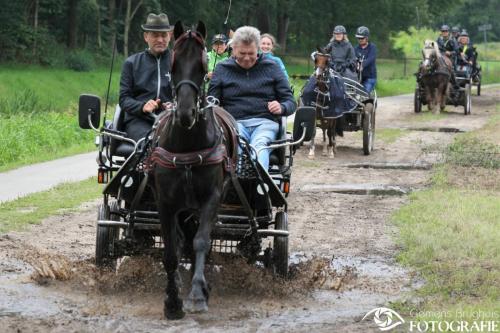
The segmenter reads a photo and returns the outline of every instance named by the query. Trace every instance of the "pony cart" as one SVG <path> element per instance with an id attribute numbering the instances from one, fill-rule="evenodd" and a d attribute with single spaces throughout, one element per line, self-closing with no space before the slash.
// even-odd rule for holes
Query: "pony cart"
<path id="1" fill-rule="evenodd" d="M 326 142 L 325 131 L 328 135 L 329 140 L 330 158 L 335 150 L 335 133 L 343 136 L 343 131 L 363 131 L 363 153 L 368 156 L 372 151 L 374 146 L 375 124 L 377 101 L 376 91 L 370 94 L 365 89 L 358 81 L 343 76 L 329 67 L 330 55 L 319 49 L 315 52 L 314 57 L 316 70 L 304 87 L 300 99 L 302 104 L 314 107 L 316 114 L 317 126 L 323 130 L 323 142 Z M 314 157 L 314 134 L 310 148 L 309 157 Z M 323 150 L 326 156 L 326 143 Z"/>
<path id="2" fill-rule="evenodd" d="M 424 58 L 419 67 L 419 71 L 416 73 L 417 83 L 414 95 L 414 113 L 420 113 L 422 109 L 422 105 L 428 105 L 429 110 L 434 110 L 438 108 L 443 112 L 445 105 L 464 106 L 464 114 L 467 115 L 471 113 L 471 96 L 472 74 L 472 65 L 466 64 L 453 66 L 450 60 L 446 57 L 441 55 L 437 49 L 437 44 L 433 41 L 426 41 L 422 52 Z M 456 84 L 453 84 L 452 76 L 454 76 Z"/>
<path id="3" fill-rule="evenodd" d="M 286 198 L 290 190 L 290 185 L 294 151 L 293 146 L 311 138 L 314 120 L 314 109 L 310 107 L 302 107 L 297 110 L 295 118 L 293 135 L 286 131 L 286 118 L 282 118 L 280 137 L 267 148 L 273 149 L 270 158 L 270 167 L 267 171 L 251 157 L 253 148 L 244 141 L 239 142 L 241 151 L 235 172 L 236 179 L 226 184 L 221 205 L 218 210 L 217 221 L 211 235 L 212 243 L 211 251 L 229 255 L 241 254 L 251 262 L 260 261 L 279 275 L 286 276 L 288 272 L 288 207 Z M 105 185 L 103 192 L 103 201 L 98 208 L 96 240 L 96 266 L 115 267 L 118 259 L 125 256 L 142 255 L 159 255 L 164 245 L 160 230 L 160 222 L 157 204 L 150 181 L 146 172 L 149 142 L 142 140 L 135 142 L 123 132 L 123 111 L 117 106 L 112 122 L 106 122 L 104 127 L 99 129 L 100 109 L 100 101 L 98 97 L 90 95 L 81 95 L 79 103 L 79 123 L 81 128 L 94 130 L 98 132 L 96 143 L 98 147 L 98 182 Z M 180 214 L 180 222 L 188 228 L 196 226 L 198 217 L 189 209 Z M 267 237 L 272 237 L 272 244 L 263 249 L 263 240 Z M 190 242 L 186 239 L 183 244 L 188 247 Z"/>

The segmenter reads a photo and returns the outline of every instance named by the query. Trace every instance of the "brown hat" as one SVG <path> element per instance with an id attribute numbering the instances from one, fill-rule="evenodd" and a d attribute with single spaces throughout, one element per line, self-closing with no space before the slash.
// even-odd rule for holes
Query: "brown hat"
<path id="1" fill-rule="evenodd" d="M 166 14 L 162 13 L 161 13 L 157 15 L 153 13 L 150 13 L 147 18 L 146 23 L 142 25 L 141 26 L 144 31 L 150 31 L 165 32 L 172 31 L 174 27 L 169 24 L 168 16 Z"/>

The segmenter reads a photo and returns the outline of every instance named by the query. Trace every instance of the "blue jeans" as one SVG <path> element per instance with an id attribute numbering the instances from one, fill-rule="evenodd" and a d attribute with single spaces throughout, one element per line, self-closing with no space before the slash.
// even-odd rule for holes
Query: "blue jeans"
<path id="1" fill-rule="evenodd" d="M 375 87 L 377 80 L 374 78 L 368 78 L 364 80 L 363 80 L 362 84 L 369 94 L 370 93 L 371 93 Z"/>
<path id="2" fill-rule="evenodd" d="M 267 147 L 270 142 L 276 139 L 279 129 L 279 125 L 277 122 L 264 118 L 250 118 L 252 119 L 237 120 L 239 135 L 247 140 L 257 151 L 263 147 Z M 269 166 L 269 158 L 270 152 L 269 148 L 264 150 L 261 150 L 257 157 L 258 162 L 262 165 L 265 170 L 268 170 Z"/>

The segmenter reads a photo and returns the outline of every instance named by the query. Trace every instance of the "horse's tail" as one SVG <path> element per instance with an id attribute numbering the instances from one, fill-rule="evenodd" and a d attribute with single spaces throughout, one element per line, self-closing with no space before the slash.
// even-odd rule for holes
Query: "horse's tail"
<path id="1" fill-rule="evenodd" d="M 343 133 L 344 123 L 345 121 L 343 116 L 338 118 L 337 117 L 335 124 L 335 132 L 337 136 L 343 137 Z"/>

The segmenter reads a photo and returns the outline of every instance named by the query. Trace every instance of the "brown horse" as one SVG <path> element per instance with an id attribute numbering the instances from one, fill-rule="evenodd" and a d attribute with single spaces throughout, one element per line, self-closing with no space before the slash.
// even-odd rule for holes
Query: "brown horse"
<path id="1" fill-rule="evenodd" d="M 318 92 L 315 103 L 316 111 L 316 127 L 321 127 L 323 134 L 323 148 L 322 155 L 333 159 L 336 151 L 336 144 L 335 135 L 337 131 L 339 135 L 342 135 L 342 131 L 338 127 L 338 123 L 336 118 L 324 118 L 324 109 L 329 108 L 329 101 L 326 100 L 329 93 L 329 88 L 328 83 L 330 75 L 329 67 L 330 55 L 319 48 L 317 53 L 316 53 L 314 58 L 315 62 L 315 75 Z M 314 133 L 310 142 L 308 158 L 313 159 L 315 158 L 315 133 Z M 327 147 L 326 143 L 326 134 L 328 137 L 329 143 Z"/>
<path id="2" fill-rule="evenodd" d="M 418 75 L 418 81 L 425 90 L 425 94 L 427 105 L 429 110 L 436 114 L 445 109 L 446 101 L 449 93 L 450 79 L 453 74 L 451 60 L 447 57 L 441 55 L 436 42 L 430 40 L 426 40 L 422 51 L 423 59 L 420 65 Z M 439 110 L 437 107 L 439 104 Z"/>

